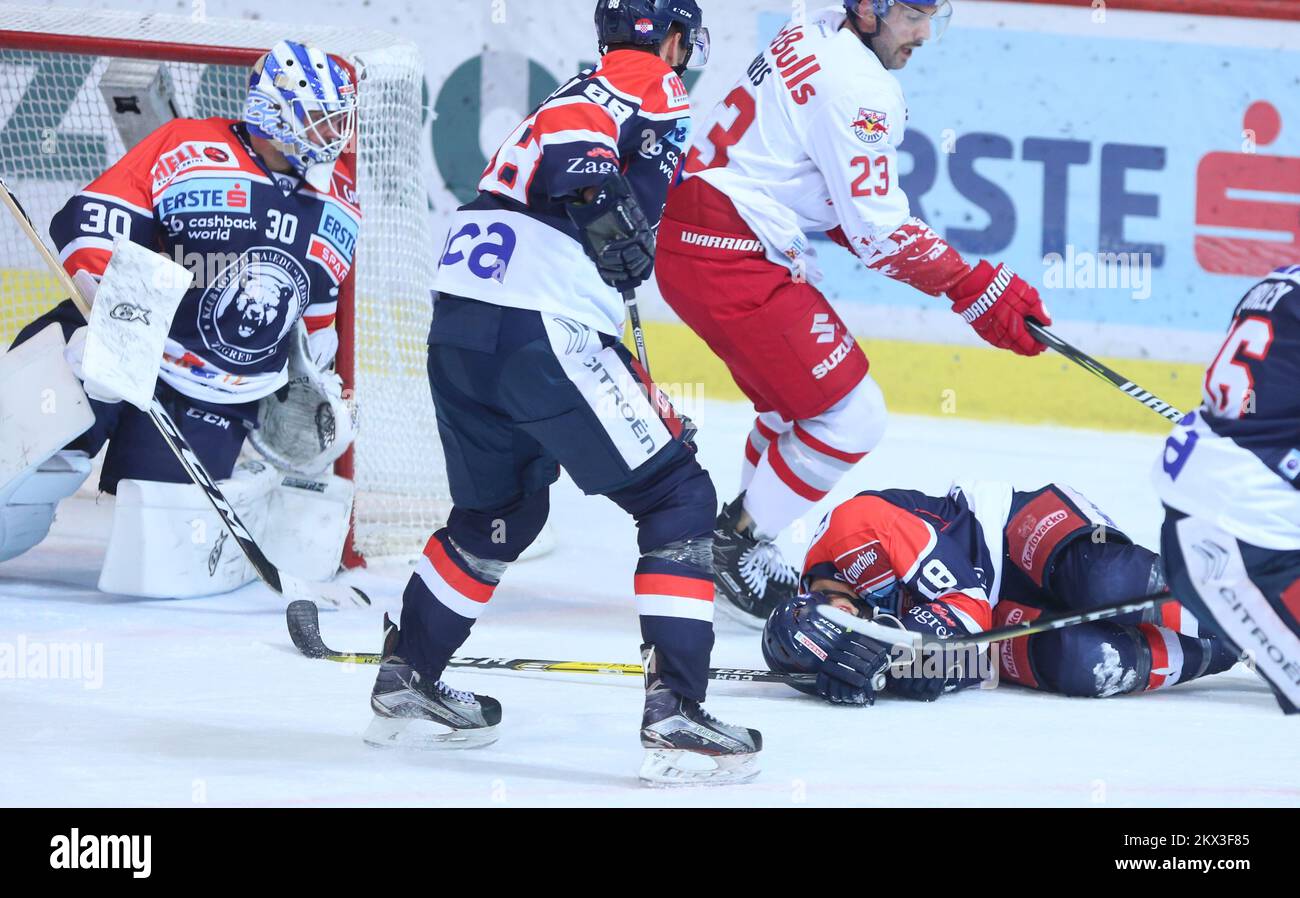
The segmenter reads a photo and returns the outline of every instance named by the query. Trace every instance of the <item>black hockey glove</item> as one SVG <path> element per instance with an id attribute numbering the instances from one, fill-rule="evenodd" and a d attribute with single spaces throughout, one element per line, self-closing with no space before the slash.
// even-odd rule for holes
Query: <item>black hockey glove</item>
<path id="1" fill-rule="evenodd" d="M 566 207 L 570 218 L 581 232 L 585 250 L 596 266 L 602 280 L 619 291 L 633 290 L 649 277 L 654 262 L 655 234 L 623 174 L 615 174 L 605 181 L 590 202 L 570 202 Z"/>
<path id="2" fill-rule="evenodd" d="M 818 668 L 816 686 L 818 694 L 833 703 L 863 705 L 874 704 L 876 692 L 874 680 L 887 669 L 890 661 L 890 647 L 864 635 L 851 631 L 844 631 L 829 643 L 827 657 Z"/>
<path id="3" fill-rule="evenodd" d="M 762 647 L 765 659 L 773 671 L 816 674 L 815 684 L 791 684 L 798 691 L 814 693 L 834 703 L 857 705 L 873 705 L 880 677 L 885 674 L 890 661 L 891 646 L 855 632 L 844 629 L 817 613 L 816 606 L 830 601 L 824 593 L 815 591 L 797 597 L 774 609 L 765 624 Z"/>
<path id="4" fill-rule="evenodd" d="M 926 702 L 935 701 L 946 692 L 978 685 L 982 680 L 972 670 L 968 676 L 964 668 L 973 656 L 970 652 L 956 652 L 952 654 L 923 659 L 922 663 L 904 664 L 888 682 L 888 692 L 899 697 Z M 937 601 L 920 604 L 909 609 L 900 619 L 905 630 L 922 634 L 931 645 L 938 640 L 961 639 L 970 635 L 967 628 L 945 603 Z"/>

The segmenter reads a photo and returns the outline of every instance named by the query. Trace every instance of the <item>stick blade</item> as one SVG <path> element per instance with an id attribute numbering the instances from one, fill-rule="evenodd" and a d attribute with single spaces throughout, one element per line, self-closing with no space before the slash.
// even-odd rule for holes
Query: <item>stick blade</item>
<path id="1" fill-rule="evenodd" d="M 320 634 L 319 613 L 316 604 L 308 600 L 294 600 L 286 608 L 286 623 L 293 644 L 302 654 L 310 658 L 324 658 L 329 652 Z"/>

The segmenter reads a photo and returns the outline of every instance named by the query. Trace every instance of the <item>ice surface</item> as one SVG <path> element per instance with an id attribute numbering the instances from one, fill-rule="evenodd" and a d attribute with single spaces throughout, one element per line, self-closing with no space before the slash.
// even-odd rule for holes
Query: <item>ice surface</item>
<path id="1" fill-rule="evenodd" d="M 0 805 L 655 805 L 838 805 L 894 807 L 914 805 L 1300 805 L 1300 720 L 1282 716 L 1264 685 L 1243 668 L 1156 694 L 1105 700 L 1065 699 L 1010 687 L 951 695 L 929 706 L 884 699 L 871 708 L 835 708 L 774 684 L 715 683 L 707 707 L 726 721 L 757 727 L 764 732 L 763 774 L 751 785 L 651 791 L 638 785 L 640 683 L 631 677 L 454 671 L 450 683 L 496 696 L 504 705 L 502 740 L 482 750 L 411 755 L 373 750 L 361 744 L 374 668 L 308 660 L 295 654 L 284 631 L 282 602 L 259 584 L 222 597 L 180 601 L 139 600 L 97 593 L 94 585 L 111 517 L 111 500 L 80 497 L 65 503 L 50 539 L 29 554 L 0 566 L 0 650 L 87 643 L 102 652 L 102 669 L 88 663 L 81 679 L 0 679 Z M 803 524 L 805 539 L 832 501 L 866 488 L 896 486 L 942 491 L 956 476 L 1007 479 L 1026 489 L 1055 479 L 1081 489 L 1143 544 L 1155 545 L 1161 514 L 1146 476 L 1160 438 L 899 416 L 892 419 L 886 440 Z M 563 479 L 552 496 L 557 550 L 510 571 L 462 654 L 635 663 L 639 636 L 631 595 L 634 525 L 606 499 L 584 497 Z M 325 638 L 334 648 L 376 651 L 382 611 L 397 611 L 408 568 L 396 563 L 346 575 L 376 601 L 374 609 L 321 614 Z M 749 412 L 737 404 L 706 403 L 690 411 L 702 427 L 701 456 L 726 500 L 735 493 Z M 757 633 L 719 616 L 714 666 L 762 667 Z M 788 558 L 800 558 L 795 529 L 783 538 Z"/>

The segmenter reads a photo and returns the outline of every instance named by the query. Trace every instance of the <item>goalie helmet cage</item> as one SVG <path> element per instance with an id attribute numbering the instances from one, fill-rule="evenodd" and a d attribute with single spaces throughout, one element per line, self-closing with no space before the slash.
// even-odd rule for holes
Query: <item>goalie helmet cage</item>
<path id="1" fill-rule="evenodd" d="M 441 524 L 451 504 L 425 369 L 425 343 L 431 312 L 432 244 L 421 158 L 423 64 L 415 46 L 379 31 L 122 12 L 19 7 L 0 5 L 0 171 L 47 239 L 50 220 L 69 198 L 126 152 L 122 134 L 132 130 L 116 127 L 104 75 L 115 61 L 151 61 L 135 67 L 157 83 L 170 112 L 187 118 L 240 117 L 251 64 L 281 38 L 299 39 L 362 64 L 364 76 L 358 87 L 357 185 L 363 217 L 352 270 L 340 289 L 337 317 L 340 341 L 337 368 L 358 402 L 361 429 L 354 447 L 336 466 L 337 473 L 355 480 L 358 495 L 344 563 L 355 567 L 369 557 L 418 554 L 429 534 Z M 56 283 L 13 221 L 0 221 L 0 340 L 6 348 L 21 327 L 62 299 Z"/>

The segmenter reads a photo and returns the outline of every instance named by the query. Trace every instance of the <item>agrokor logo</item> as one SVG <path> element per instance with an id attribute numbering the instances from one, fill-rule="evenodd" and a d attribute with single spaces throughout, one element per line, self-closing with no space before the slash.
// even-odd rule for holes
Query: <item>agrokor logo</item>
<path id="1" fill-rule="evenodd" d="M 309 291 L 309 281 L 303 266 L 289 254 L 279 249 L 261 247 L 250 250 L 223 271 L 202 295 L 198 305 L 197 327 L 205 345 L 220 358 L 234 365 L 254 365 L 272 356 L 307 304 Z"/>

